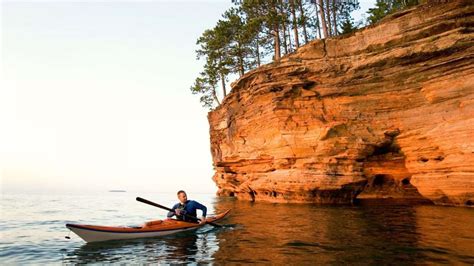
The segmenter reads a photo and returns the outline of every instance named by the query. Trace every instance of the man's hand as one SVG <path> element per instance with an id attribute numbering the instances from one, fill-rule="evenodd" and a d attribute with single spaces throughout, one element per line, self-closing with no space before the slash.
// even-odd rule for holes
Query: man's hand
<path id="1" fill-rule="evenodd" d="M 181 215 L 182 210 L 180 209 L 175 209 L 175 214 L 177 215 Z"/>
<path id="2" fill-rule="evenodd" d="M 206 222 L 206 217 L 202 217 L 200 221 L 200 224 L 205 224 Z"/>

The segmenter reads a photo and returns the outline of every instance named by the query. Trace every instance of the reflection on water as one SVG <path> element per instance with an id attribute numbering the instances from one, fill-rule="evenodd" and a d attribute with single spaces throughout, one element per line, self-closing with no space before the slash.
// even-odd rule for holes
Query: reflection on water
<path id="1" fill-rule="evenodd" d="M 222 229 L 207 227 L 196 232 L 188 232 L 166 238 L 93 244 L 87 244 L 67 255 L 63 262 L 79 262 L 83 263 L 104 262 L 188 263 L 236 263 L 309 264 L 313 263 L 324 264 L 386 264 L 465 263 L 470 264 L 474 262 L 474 233 L 469 230 L 474 221 L 474 214 L 471 209 L 399 205 L 395 206 L 329 207 L 295 204 L 250 203 L 228 199 L 220 199 L 215 202 L 217 212 L 232 208 L 232 215 L 224 222 L 231 225 Z"/>
<path id="2" fill-rule="evenodd" d="M 77 222 L 103 224 L 137 224 L 155 217 L 155 213 L 166 214 L 133 202 L 135 195 L 106 197 L 59 198 L 55 196 L 39 198 L 12 197 L 2 201 L 2 214 L 0 226 L 0 263 L 7 263 L 123 263 L 159 263 L 163 264 L 206 263 L 222 264 L 226 263 L 319 264 L 474 264 L 474 209 L 430 206 L 385 205 L 377 206 L 317 206 L 309 204 L 287 204 L 253 203 L 226 198 L 215 199 L 211 194 L 202 200 L 215 213 L 232 208 L 230 216 L 223 221 L 224 228 L 215 228 L 209 225 L 197 230 L 160 238 L 156 238 L 86 244 L 72 233 L 71 240 L 64 240 L 65 222 Z M 175 201 L 174 193 L 168 198 L 160 196 L 160 200 L 169 204 Z M 116 207 L 111 206 L 110 202 L 115 202 Z M 94 206 L 95 212 L 88 206 Z"/>
<path id="3" fill-rule="evenodd" d="M 296 204 L 282 204 L 254 203 L 226 200 L 221 200 L 216 203 L 216 208 L 222 210 L 229 208 L 234 210 L 230 219 L 232 223 L 244 225 L 242 229 L 218 234 L 219 249 L 214 255 L 215 262 L 261 262 L 303 264 L 315 263 L 349 264 L 408 263 L 465 263 L 472 264 L 474 260 L 474 233 L 472 229 L 474 222 L 474 213 L 472 209 L 460 208 L 448 208 L 432 206 L 409 206 L 405 205 L 389 206 L 330 207 Z"/>
<path id="4" fill-rule="evenodd" d="M 100 243 L 89 243 L 82 246 L 67 253 L 63 259 L 63 263 L 88 263 L 107 262 L 150 263 L 165 263 L 178 264 L 194 262 L 205 263 L 211 263 L 213 254 L 218 248 L 216 241 L 216 236 L 213 229 L 205 228 L 207 229 L 200 229 L 194 232 L 185 232 L 171 236 L 156 238 L 143 239 L 119 241 L 111 241 Z"/>

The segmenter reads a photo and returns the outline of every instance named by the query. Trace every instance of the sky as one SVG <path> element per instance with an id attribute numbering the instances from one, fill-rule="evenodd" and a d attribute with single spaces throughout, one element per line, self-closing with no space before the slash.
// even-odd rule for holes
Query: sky
<path id="1" fill-rule="evenodd" d="M 130 191 L 168 192 L 183 189 L 193 192 L 214 193 L 217 189 L 212 180 L 213 171 L 206 109 L 201 106 L 198 96 L 191 94 L 189 88 L 203 65 L 195 56 L 196 40 L 204 30 L 213 27 L 223 12 L 231 6 L 231 1 L 117 1 L 113 0 L 93 1 L 10 1 L 3 0 L 0 5 L 1 25 L 0 62 L 0 175 L 2 192 L 79 192 L 124 189 Z M 362 13 L 371 5 L 372 1 L 361 1 Z"/>

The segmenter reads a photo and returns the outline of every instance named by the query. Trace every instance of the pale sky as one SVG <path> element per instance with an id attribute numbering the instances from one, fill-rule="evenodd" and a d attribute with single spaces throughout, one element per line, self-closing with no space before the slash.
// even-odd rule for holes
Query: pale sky
<path id="1" fill-rule="evenodd" d="M 211 179 L 213 173 L 206 109 L 202 108 L 198 98 L 188 90 L 203 65 L 195 58 L 196 40 L 204 30 L 213 27 L 224 11 L 232 5 L 230 1 L 44 1 L 31 1 L 5 1 L 1 2 L 0 127 L 0 175 L 2 192 L 60 191 L 64 192 L 101 191 L 112 189 L 125 189 L 131 191 L 169 192 L 183 189 L 194 192 L 213 192 L 217 189 Z"/>

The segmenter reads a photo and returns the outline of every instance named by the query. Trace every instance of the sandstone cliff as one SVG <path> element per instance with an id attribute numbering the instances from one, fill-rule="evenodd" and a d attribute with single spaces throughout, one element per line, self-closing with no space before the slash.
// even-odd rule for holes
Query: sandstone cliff
<path id="1" fill-rule="evenodd" d="M 437 6 L 424 5 L 389 16 L 380 23 L 349 36 L 311 42 L 278 62 L 263 66 L 248 73 L 232 84 L 232 91 L 217 109 L 209 113 L 212 155 L 216 172 L 213 178 L 219 189 L 218 194 L 235 196 L 240 199 L 288 202 L 349 203 L 357 199 L 380 198 L 406 199 L 416 201 L 428 201 L 440 204 L 473 206 L 474 202 L 474 6 L 471 1 L 459 1 Z"/>

